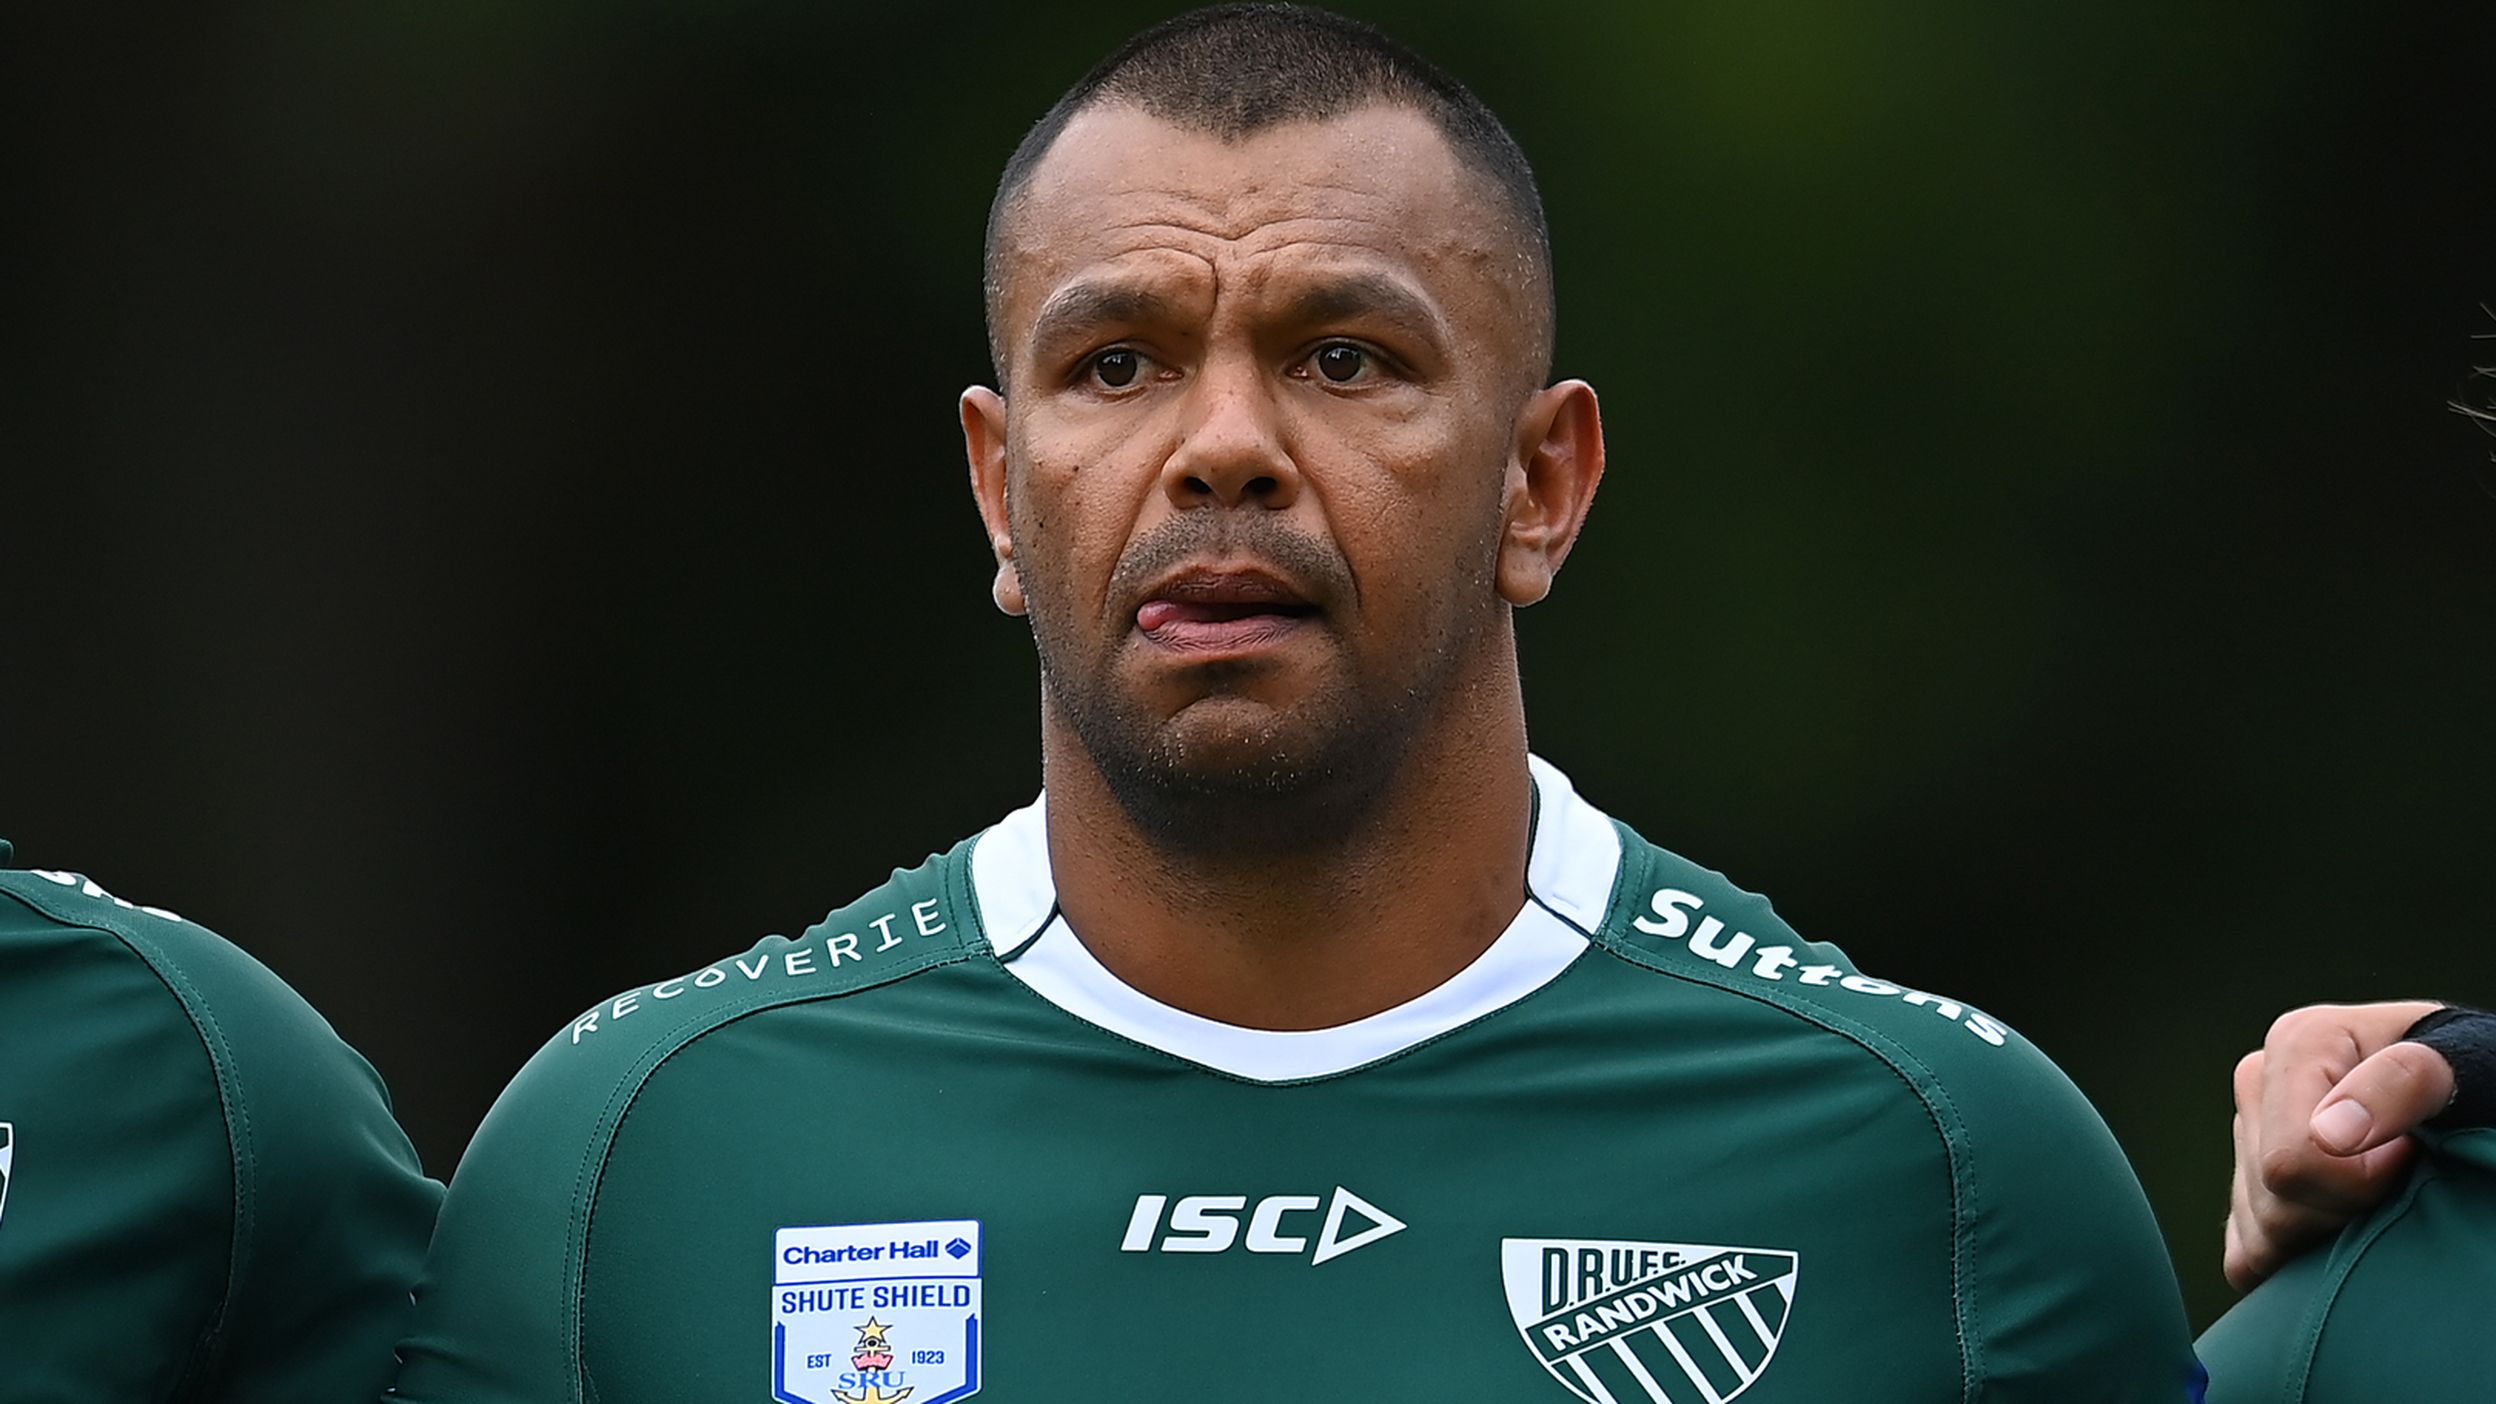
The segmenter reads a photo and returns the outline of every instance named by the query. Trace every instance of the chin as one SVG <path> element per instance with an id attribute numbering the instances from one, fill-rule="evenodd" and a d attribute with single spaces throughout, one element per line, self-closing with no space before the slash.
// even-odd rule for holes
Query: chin
<path id="1" fill-rule="evenodd" d="M 1213 679 L 1200 674 L 1176 697 L 1153 684 L 1167 679 L 1120 678 L 1113 670 L 1070 674 L 1044 668 L 1044 685 L 1053 705 L 1127 815 L 1158 844 L 1174 852 L 1240 858 L 1340 844 L 1372 812 L 1413 747 L 1425 709 L 1410 705 L 1413 690 L 1383 704 L 1342 685 L 1293 686 L 1306 680 L 1268 670 Z"/>
<path id="2" fill-rule="evenodd" d="M 1167 851 L 1234 858 L 1338 845 L 1371 809 L 1393 760 L 1341 729 L 1234 699 L 1196 703 L 1160 723 L 1086 736 L 1084 742 L 1110 791 L 1136 825 Z"/>
<path id="3" fill-rule="evenodd" d="M 1337 767 L 1326 730 L 1272 707 L 1234 697 L 1195 702 L 1164 723 L 1136 760 L 1146 776 L 1172 788 L 1239 795 L 1288 795 L 1319 787 Z"/>

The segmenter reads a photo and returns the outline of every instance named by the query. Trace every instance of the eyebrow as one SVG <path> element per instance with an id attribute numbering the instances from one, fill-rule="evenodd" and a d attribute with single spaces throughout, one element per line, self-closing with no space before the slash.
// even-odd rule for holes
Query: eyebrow
<path id="1" fill-rule="evenodd" d="M 1284 317 L 1293 325 L 1318 325 L 1374 316 L 1423 339 L 1433 351 L 1443 350 L 1449 341 L 1445 320 L 1431 302 L 1396 279 L 1376 271 L 1328 274 L 1298 292 L 1284 307 Z M 1173 302 L 1158 292 L 1128 283 L 1093 281 L 1073 284 L 1052 295 L 1036 316 L 1027 343 L 1045 359 L 1061 341 L 1074 339 L 1099 326 L 1164 321 L 1176 315 Z"/>
<path id="2" fill-rule="evenodd" d="M 1351 273 L 1329 276 L 1298 293 L 1287 306 L 1286 315 L 1296 324 L 1319 324 L 1372 315 L 1426 338 L 1434 349 L 1445 346 L 1447 339 L 1444 319 L 1428 300 L 1396 279 L 1379 273 Z"/>
<path id="3" fill-rule="evenodd" d="M 1078 283 L 1054 294 L 1036 316 L 1028 343 L 1045 354 L 1047 347 L 1087 329 L 1107 324 L 1143 322 L 1164 319 L 1171 311 L 1171 303 L 1160 294 L 1131 285 L 1100 282 Z"/>

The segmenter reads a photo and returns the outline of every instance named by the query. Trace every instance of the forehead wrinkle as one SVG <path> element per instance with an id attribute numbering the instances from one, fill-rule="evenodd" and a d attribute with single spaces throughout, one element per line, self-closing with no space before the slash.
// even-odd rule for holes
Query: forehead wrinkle
<path id="1" fill-rule="evenodd" d="M 1387 210 L 1376 214 L 1348 210 L 1313 213 L 1301 211 L 1258 211 L 1226 220 L 1208 215 L 1197 222 L 1164 214 L 1130 216 L 1105 222 L 1100 227 L 1105 234 L 1173 234 L 1230 245 L 1248 244 L 1262 235 L 1306 225 L 1347 225 L 1401 232 L 1411 229 L 1412 221 Z"/>
<path id="2" fill-rule="evenodd" d="M 1486 269 L 1513 260 L 1478 238 L 1464 237 L 1467 231 L 1453 230 L 1430 242 L 1407 245 L 1402 238 L 1409 226 L 1394 221 L 1342 215 L 1298 215 L 1266 222 L 1233 234 L 1155 220 L 1132 221 L 1104 232 L 1114 235 L 1141 235 L 1146 242 L 1108 250 L 1085 262 L 1089 265 L 1124 261 L 1146 253 L 1166 253 L 1215 265 L 1234 262 L 1255 277 L 1269 276 L 1273 264 L 1320 252 L 1347 251 L 1363 260 L 1419 270 L 1435 264 Z M 1383 240 L 1368 234 L 1375 229 L 1395 237 Z"/>
<path id="3" fill-rule="evenodd" d="M 1218 295 L 1226 267 L 1236 276 L 1227 286 L 1241 293 L 1261 294 L 1280 284 L 1295 310 L 1313 318 L 1374 309 L 1435 326 L 1443 321 L 1428 280 L 1410 277 L 1408 260 L 1380 257 L 1384 251 L 1371 241 L 1301 237 L 1256 248 L 1223 250 L 1227 257 L 1155 244 L 1100 259 L 1048 297 L 1035 320 L 1035 337 L 1060 323 L 1089 315 L 1103 320 L 1174 312 L 1176 300 L 1156 287 L 1168 280 L 1139 255 L 1172 255 L 1187 266 L 1181 281 L 1194 285 L 1199 268 Z M 1475 250 L 1451 250 L 1455 264 L 1474 265 L 1481 261 Z M 1120 272 L 1091 271 L 1133 264 L 1145 265 Z M 1349 259 L 1326 256 L 1337 250 L 1355 255 Z"/>
<path id="4" fill-rule="evenodd" d="M 1347 135 L 1341 118 L 1305 124 L 1288 123 L 1233 140 L 1176 128 L 1146 113 L 1115 104 L 1076 119 L 1017 194 L 1001 241 L 1010 255 L 995 275 L 1067 281 L 1156 252 L 1203 262 L 1203 282 L 1189 269 L 1185 300 L 1262 285 L 1305 252 L 1336 246 L 1381 258 L 1408 275 L 1471 340 L 1490 328 L 1482 313 L 1536 345 L 1520 346 L 1538 379 L 1548 355 L 1548 292 L 1529 249 L 1504 247 L 1517 237 L 1491 178 L 1456 156 L 1440 131 L 1412 128 L 1426 117 L 1391 108 L 1383 123 Z M 1485 286 L 1498 309 L 1453 294 L 1448 275 Z M 1168 159 L 1134 159 L 1139 134 L 1167 150 Z M 1172 268 L 1149 268 L 1144 281 L 1171 280 Z"/>
<path id="5" fill-rule="evenodd" d="M 1032 260 L 1048 266 L 1026 270 L 1024 277 L 1047 276 L 1058 280 L 1042 294 L 1023 337 L 1034 345 L 1043 337 L 1083 322 L 1174 315 L 1183 303 L 1199 300 L 1198 282 L 1212 279 L 1213 260 L 1201 252 L 1159 241 L 1093 253 Z"/>

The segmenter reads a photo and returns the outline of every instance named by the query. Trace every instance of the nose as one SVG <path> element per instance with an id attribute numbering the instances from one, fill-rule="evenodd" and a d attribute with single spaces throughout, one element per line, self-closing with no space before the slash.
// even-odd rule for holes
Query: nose
<path id="1" fill-rule="evenodd" d="M 1273 387 L 1251 364 L 1209 362 L 1197 377 L 1181 439 L 1165 461 L 1161 474 L 1163 491 L 1180 508 L 1254 506 L 1280 511 L 1291 506 L 1301 489 L 1300 471 L 1287 450 Z"/>

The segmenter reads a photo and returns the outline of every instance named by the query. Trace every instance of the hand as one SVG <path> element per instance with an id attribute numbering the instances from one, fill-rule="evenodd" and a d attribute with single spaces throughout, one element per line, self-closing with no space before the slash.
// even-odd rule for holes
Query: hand
<path id="1" fill-rule="evenodd" d="M 2453 1096 L 2453 1071 L 2440 1054 L 2422 1045 L 2399 1041 L 2413 1023 L 2442 1006 L 2432 1002 L 2406 1001 L 2358 1005 L 2315 1005 L 2292 1011 L 2274 1022 L 2261 1050 L 2247 1055 L 2234 1070 L 2234 1173 L 2225 1239 L 2224 1276 L 2239 1291 L 2249 1290 L 2291 1257 L 2389 1196 L 2415 1148 L 2407 1132 L 2445 1107 Z"/>

